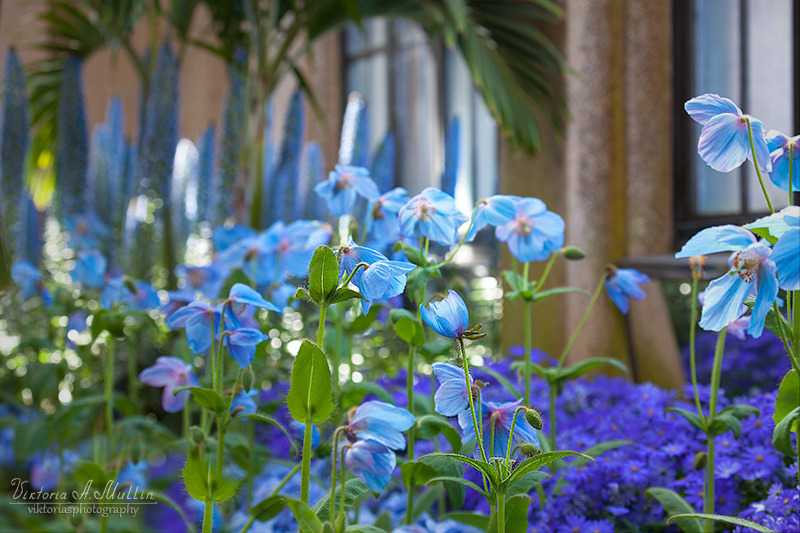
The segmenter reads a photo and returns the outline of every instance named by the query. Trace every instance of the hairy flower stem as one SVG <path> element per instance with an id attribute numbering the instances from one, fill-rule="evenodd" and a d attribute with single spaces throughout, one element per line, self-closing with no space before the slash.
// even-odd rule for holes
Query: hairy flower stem
<path id="1" fill-rule="evenodd" d="M 550 423 L 549 442 L 551 451 L 556 451 L 556 429 L 557 425 L 556 420 L 557 417 L 556 412 L 556 399 L 558 395 L 558 392 L 554 383 L 549 383 L 549 403 Z"/>
<path id="2" fill-rule="evenodd" d="M 755 150 L 752 128 L 750 120 L 748 118 L 747 123 L 751 151 L 753 158 L 753 162 L 759 182 L 767 204 L 772 214 L 775 210 L 767 192 L 759 166 Z"/>
<path id="3" fill-rule="evenodd" d="M 335 501 L 336 491 L 336 481 L 339 437 L 343 429 L 338 427 L 334 434 L 333 439 L 332 455 L 331 459 L 332 463 L 331 476 L 331 494 L 329 502 L 330 503 L 329 508 L 330 512 L 329 516 L 329 520 L 331 524 L 335 523 L 334 507 L 333 502 Z M 344 486 L 342 486 L 342 491 L 344 491 Z M 342 464 L 342 469 L 345 467 Z"/>
<path id="4" fill-rule="evenodd" d="M 505 494 L 498 492 L 497 495 L 497 533 L 505 533 Z"/>
<path id="5" fill-rule="evenodd" d="M 696 365 L 696 328 L 697 300 L 699 269 L 696 269 L 693 265 L 692 270 L 691 312 L 689 337 L 690 359 L 690 366 L 695 405 L 701 419 L 705 421 L 705 416 L 703 413 L 699 397 L 697 384 Z"/>
<path id="6" fill-rule="evenodd" d="M 718 392 L 720 383 L 721 369 L 725 345 L 726 329 L 719 331 L 715 352 L 711 381 L 711 385 L 709 411 L 709 427 L 713 421 L 716 414 Z M 715 436 L 707 434 L 707 453 L 704 498 L 704 514 L 714 514 L 715 501 L 715 464 L 714 460 L 715 446 Z M 708 532 L 714 532 L 714 519 L 705 519 L 705 530 Z"/>
<path id="7" fill-rule="evenodd" d="M 302 457 L 301 486 L 301 501 L 307 505 L 309 501 L 310 472 L 311 450 L 311 446 L 313 426 L 310 415 L 305 424 Z"/>
<path id="8" fill-rule="evenodd" d="M 205 506 L 203 518 L 202 533 L 211 533 L 213 524 L 213 508 L 214 504 L 210 501 L 206 501 Z"/>
<path id="9" fill-rule="evenodd" d="M 416 348 L 415 344 L 410 344 L 409 348 L 407 372 L 407 409 L 414 416 L 414 402 L 413 398 L 414 390 L 413 388 L 414 380 L 415 358 Z M 415 481 L 412 475 L 407 489 L 407 493 L 406 523 L 410 525 L 412 522 L 412 517 L 413 505 L 415 497 Z M 412 425 L 408 432 L 407 461 L 413 461 L 415 456 L 415 425 Z"/>
<path id="10" fill-rule="evenodd" d="M 532 340 L 532 308 L 533 302 L 526 302 L 524 314 L 524 334 L 525 350 L 524 373 L 525 384 L 524 385 L 524 404 L 529 407 L 530 404 L 531 371 L 532 373 L 531 362 Z M 523 268 L 523 277 L 527 285 L 528 281 L 530 262 L 525 262 Z"/>
<path id="11" fill-rule="evenodd" d="M 345 505 L 345 480 L 344 457 L 345 449 L 341 449 L 341 461 L 342 467 L 340 470 L 340 481 L 341 487 L 340 496 L 340 503 L 337 515 L 338 531 L 345 531 L 344 522 L 346 513 L 344 509 Z M 331 505 L 332 507 L 334 502 L 331 498 Z"/>
<path id="12" fill-rule="evenodd" d="M 484 462 L 488 462 L 483 444 L 482 429 L 481 425 L 479 425 L 479 420 L 476 414 L 470 379 L 469 366 L 464 346 L 464 342 L 462 337 L 457 338 L 457 345 L 460 349 L 460 353 L 465 376 L 470 409 L 476 437 L 480 451 L 481 457 Z"/>
<path id="13" fill-rule="evenodd" d="M 112 336 L 109 336 L 107 342 L 105 385 L 105 406 L 106 424 L 108 436 L 109 448 L 109 460 L 111 460 L 114 454 L 115 448 L 114 421 L 113 420 L 113 392 L 114 370 L 114 360 L 115 356 L 114 352 L 115 342 Z"/>
<path id="14" fill-rule="evenodd" d="M 512 420 L 511 429 L 509 436 L 506 455 L 506 463 L 510 462 L 513 438 L 518 414 L 521 412 L 526 410 L 526 406 L 519 406 L 515 411 L 514 416 Z"/>

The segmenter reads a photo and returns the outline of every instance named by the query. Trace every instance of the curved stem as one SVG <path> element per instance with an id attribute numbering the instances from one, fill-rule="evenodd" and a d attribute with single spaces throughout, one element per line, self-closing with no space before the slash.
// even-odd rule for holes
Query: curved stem
<path id="1" fill-rule="evenodd" d="M 334 507 L 333 503 L 336 495 L 336 477 L 337 469 L 338 449 L 338 445 L 340 433 L 340 429 L 337 429 L 334 434 L 333 439 L 332 455 L 331 462 L 332 460 L 331 479 L 331 494 L 329 502 L 330 503 L 329 508 L 330 511 L 329 516 L 329 520 L 331 524 L 335 523 Z M 342 486 L 342 491 L 344 491 L 344 486 Z"/>
<path id="2" fill-rule="evenodd" d="M 545 267 L 545 269 L 535 288 L 534 293 L 535 294 L 539 292 L 543 286 L 546 280 L 557 257 L 562 253 L 561 248 L 552 254 Z"/>
<path id="3" fill-rule="evenodd" d="M 557 394 L 556 385 L 553 383 L 549 383 L 549 402 L 550 424 L 549 438 L 551 451 L 556 451 L 556 402 Z"/>
<path id="4" fill-rule="evenodd" d="M 463 338 L 457 338 L 457 344 L 460 349 L 462 363 L 465 374 L 467 393 L 473 423 L 476 437 L 483 462 L 488 462 L 483 444 L 482 434 L 481 436 L 482 429 L 476 416 L 474 401 L 473 397 L 469 370 L 469 366 L 463 343 Z"/>
<path id="5" fill-rule="evenodd" d="M 601 277 L 590 300 L 589 304 L 573 334 L 564 348 L 559 358 L 558 368 L 561 368 L 569 351 L 580 333 L 586 322 L 598 298 L 608 275 L 609 274 L 605 273 Z"/>
<path id="6" fill-rule="evenodd" d="M 430 266 L 433 268 L 438 269 L 450 263 L 454 258 L 460 249 L 464 245 L 467 236 L 473 225 L 476 211 L 474 208 L 470 219 L 470 223 L 467 230 L 454 251 L 444 260 L 440 263 Z M 425 257 L 427 257 L 427 238 L 426 240 L 425 253 Z"/>
<path id="7" fill-rule="evenodd" d="M 341 486 L 340 497 L 340 502 L 339 511 L 337 519 L 338 525 L 339 523 L 338 531 L 344 531 L 344 527 L 345 513 L 344 509 L 345 505 L 345 470 L 343 466 L 340 470 L 340 482 Z M 344 465 L 344 457 L 345 449 L 341 449 L 341 464 Z M 331 501 L 331 505 L 333 505 L 333 501 Z"/>
<path id="8" fill-rule="evenodd" d="M 766 201 L 771 213 L 775 213 L 775 210 L 767 192 L 759 166 L 755 150 L 751 123 L 748 118 L 747 123 L 751 151 L 753 158 L 753 162 L 759 182 Z"/>
<path id="9" fill-rule="evenodd" d="M 515 411 L 511 426 L 508 442 L 506 456 L 506 464 L 510 461 L 513 437 L 514 435 L 517 418 L 520 412 L 526 409 L 524 406 L 519 406 Z"/>

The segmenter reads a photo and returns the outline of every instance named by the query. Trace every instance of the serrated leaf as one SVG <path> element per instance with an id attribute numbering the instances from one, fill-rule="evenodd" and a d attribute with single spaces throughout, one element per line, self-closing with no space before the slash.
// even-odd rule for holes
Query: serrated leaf
<path id="1" fill-rule="evenodd" d="M 368 488 L 364 483 L 357 479 L 350 479 L 345 482 L 344 503 L 344 510 L 347 514 L 361 496 L 369 492 Z M 313 510 L 321 520 L 327 519 L 330 515 L 330 505 L 331 495 L 329 491 L 315 506 Z M 337 483 L 334 501 L 334 514 L 337 515 L 340 511 L 341 485 Z"/>
<path id="2" fill-rule="evenodd" d="M 320 304 L 327 302 L 337 289 L 339 282 L 339 268 L 335 253 L 329 247 L 324 245 L 317 248 L 309 265 L 309 293 L 312 299 Z"/>
<path id="3" fill-rule="evenodd" d="M 796 454 L 795 450 L 792 448 L 791 439 L 792 429 L 800 420 L 800 407 L 797 407 L 786 415 L 776 426 L 773 432 L 773 445 L 775 449 L 787 455 L 792 456 Z"/>
<path id="4" fill-rule="evenodd" d="M 679 495 L 670 489 L 658 487 L 652 487 L 646 490 L 646 494 L 654 498 L 660 502 L 669 516 L 676 516 L 675 521 L 683 533 L 703 533 L 703 525 L 697 518 L 690 516 L 695 513 L 694 508 Z"/>
<path id="5" fill-rule="evenodd" d="M 173 394 L 177 394 L 182 391 L 186 390 L 192 392 L 192 398 L 196 403 L 202 407 L 218 414 L 224 414 L 227 408 L 224 401 L 214 389 L 202 387 L 177 387 L 173 390 Z"/>
<path id="6" fill-rule="evenodd" d="M 291 415 L 295 421 L 303 423 L 323 423 L 335 408 L 331 398 L 332 392 L 331 375 L 327 360 L 320 348 L 305 339 L 302 344 L 295 359 L 290 380 L 290 388 L 287 397 L 287 404 Z"/>
<path id="7" fill-rule="evenodd" d="M 800 377 L 795 369 L 791 369 L 786 375 L 781 382 L 776 399 L 775 406 L 775 411 L 773 415 L 773 420 L 776 425 L 780 423 L 790 412 L 800 406 Z M 796 420 L 792 425 L 791 430 L 798 431 L 798 423 Z"/>
<path id="8" fill-rule="evenodd" d="M 764 533 L 774 533 L 774 531 L 751 521 L 734 517 L 714 514 L 696 513 L 688 513 L 684 514 L 677 514 L 668 518 L 667 522 L 676 521 L 678 524 L 680 520 L 691 519 L 710 519 L 714 520 L 742 526 L 748 528 Z"/>
<path id="9" fill-rule="evenodd" d="M 314 512 L 309 506 L 300 500 L 296 499 L 288 499 L 287 504 L 294 515 L 300 530 L 304 533 L 320 533 L 323 529 L 323 524 Z"/>

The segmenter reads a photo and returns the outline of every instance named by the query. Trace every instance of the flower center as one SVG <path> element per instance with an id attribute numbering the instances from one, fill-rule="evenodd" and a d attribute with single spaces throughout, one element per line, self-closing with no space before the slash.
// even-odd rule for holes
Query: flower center
<path id="1" fill-rule="evenodd" d="M 353 177 L 350 173 L 343 173 L 339 175 L 337 180 L 336 187 L 337 190 L 344 190 L 349 189 L 352 181 Z"/>
<path id="2" fill-rule="evenodd" d="M 76 226 L 76 233 L 84 235 L 88 233 L 88 225 L 84 222 L 79 222 Z"/>
<path id="3" fill-rule="evenodd" d="M 189 273 L 189 280 L 192 286 L 195 287 L 201 286 L 205 281 L 205 273 L 198 270 L 194 270 Z"/>
<path id="4" fill-rule="evenodd" d="M 420 199 L 416 204 L 413 211 L 414 215 L 421 221 L 426 221 L 436 213 L 436 209 L 435 209 L 430 201 L 426 199 Z"/>
<path id="5" fill-rule="evenodd" d="M 278 247 L 281 254 L 285 253 L 289 250 L 291 243 L 289 239 L 283 238 L 280 242 L 280 243 Z"/>
<path id="6" fill-rule="evenodd" d="M 755 281 L 761 261 L 759 254 L 754 250 L 747 249 L 736 253 L 733 258 L 732 263 L 733 268 L 732 272 L 737 273 L 742 280 L 748 283 Z"/>
<path id="7" fill-rule="evenodd" d="M 518 215 L 514 220 L 514 230 L 518 235 L 525 236 L 529 235 L 532 231 L 534 224 L 533 219 L 525 215 Z"/>

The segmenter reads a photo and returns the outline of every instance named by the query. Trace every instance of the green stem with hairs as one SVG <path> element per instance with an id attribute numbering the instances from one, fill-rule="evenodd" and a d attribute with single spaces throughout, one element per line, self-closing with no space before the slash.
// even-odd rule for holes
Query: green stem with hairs
<path id="1" fill-rule="evenodd" d="M 505 533 L 505 494 L 498 491 L 497 496 L 497 529 L 498 533 Z"/>
<path id="2" fill-rule="evenodd" d="M 430 266 L 433 268 L 438 269 L 445 266 L 451 262 L 464 244 L 466 240 L 466 237 L 473 225 L 476 211 L 474 208 L 467 231 L 462 238 L 454 251 L 445 259 L 440 263 Z M 426 237 L 425 251 L 424 256 L 427 257 L 427 239 Z"/>
<path id="3" fill-rule="evenodd" d="M 457 345 L 460 349 L 460 353 L 466 381 L 467 393 L 473 423 L 476 437 L 480 451 L 481 457 L 484 462 L 488 462 L 483 444 L 482 432 L 482 428 L 479 424 L 479 420 L 476 415 L 469 370 L 469 364 L 467 360 L 467 356 L 465 351 L 463 338 L 457 338 Z"/>
<path id="4" fill-rule="evenodd" d="M 585 324 L 601 292 L 608 275 L 606 272 L 601 277 L 590 300 L 589 304 L 573 334 L 565 346 L 559 358 L 558 368 L 562 367 L 565 361 L 567 355 Z"/>
<path id="5" fill-rule="evenodd" d="M 532 308 L 533 302 L 525 301 L 524 320 L 524 334 L 525 350 L 524 373 L 525 382 L 524 387 L 524 401 L 525 405 L 530 405 L 530 393 L 532 366 L 531 362 L 532 340 Z M 530 262 L 525 262 L 523 266 L 523 277 L 527 285 L 528 281 Z"/>
<path id="6" fill-rule="evenodd" d="M 726 328 L 719 332 L 716 346 L 711 381 L 711 385 L 709 411 L 709 426 L 713 421 L 716 414 L 718 392 L 720 384 L 721 369 L 724 351 L 726 332 Z M 715 436 L 708 434 L 707 439 L 706 477 L 706 486 L 704 492 L 704 514 L 714 514 L 715 502 L 715 463 L 714 459 L 715 447 Z M 714 519 L 705 519 L 705 530 L 708 532 L 714 532 Z"/>
<path id="7" fill-rule="evenodd" d="M 414 416 L 414 404 L 413 397 L 414 391 L 413 387 L 414 377 L 416 345 L 410 343 L 409 350 L 407 368 L 407 409 Z M 415 481 L 412 475 L 408 487 L 406 517 L 406 523 L 410 525 L 412 522 L 412 517 L 413 505 L 415 497 Z M 412 425 L 408 432 L 407 461 L 412 462 L 415 456 L 415 425 Z"/>
<path id="8" fill-rule="evenodd" d="M 548 383 L 549 387 L 549 402 L 550 424 L 549 439 L 551 452 L 556 450 L 556 408 L 556 399 L 558 394 L 555 383 Z"/>
<path id="9" fill-rule="evenodd" d="M 339 427 L 335 432 L 333 437 L 331 478 L 331 491 L 329 511 L 329 520 L 331 524 L 335 523 L 334 507 L 333 503 L 336 495 L 336 476 L 337 470 L 338 448 L 339 436 L 342 430 Z M 342 490 L 344 493 L 344 486 L 342 486 Z"/>
<path id="10" fill-rule="evenodd" d="M 696 326 L 697 304 L 698 281 L 699 271 L 692 267 L 691 313 L 689 337 L 690 357 L 690 367 L 694 398 L 696 408 L 701 419 L 705 422 L 705 417 L 700 402 L 697 384 L 696 363 Z"/>
<path id="11" fill-rule="evenodd" d="M 307 505 L 309 501 L 310 473 L 311 447 L 313 425 L 310 416 L 309 416 L 305 424 L 302 457 L 301 488 L 301 501 Z"/>
<path id="12" fill-rule="evenodd" d="M 753 158 L 753 162 L 759 182 L 766 201 L 771 213 L 775 213 L 775 210 L 767 192 L 759 166 L 755 150 L 752 128 L 750 120 L 748 118 L 747 123 L 751 151 Z"/>
<path id="13" fill-rule="evenodd" d="M 345 471 L 344 467 L 341 468 L 340 477 L 341 490 L 340 493 L 340 503 L 339 510 L 337 514 L 338 530 L 340 531 L 344 531 L 344 525 L 345 513 L 344 509 L 345 505 Z M 344 465 L 344 458 L 345 448 L 341 452 L 341 464 Z M 333 506 L 333 500 L 331 500 L 331 506 Z"/>

